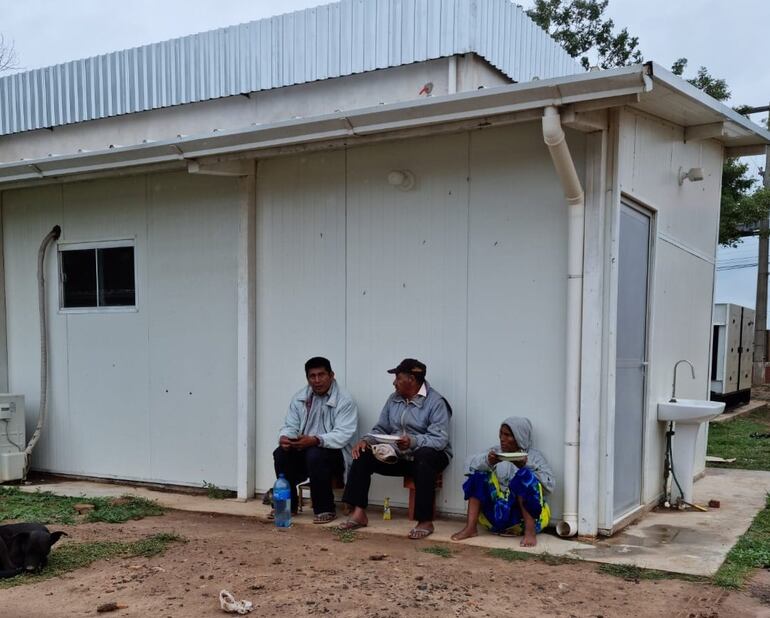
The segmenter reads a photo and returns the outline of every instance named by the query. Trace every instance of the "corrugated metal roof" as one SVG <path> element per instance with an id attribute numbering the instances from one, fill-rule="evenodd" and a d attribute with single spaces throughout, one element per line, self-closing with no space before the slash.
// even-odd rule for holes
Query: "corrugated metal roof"
<path id="1" fill-rule="evenodd" d="M 575 74 L 583 71 L 572 58 L 525 15 L 523 9 L 507 0 L 343 0 L 336 3 L 117 52 L 20 73 L 0 78 L 0 135 L 45 128 L 326 79 L 471 52 L 477 53 L 516 82 Z"/>

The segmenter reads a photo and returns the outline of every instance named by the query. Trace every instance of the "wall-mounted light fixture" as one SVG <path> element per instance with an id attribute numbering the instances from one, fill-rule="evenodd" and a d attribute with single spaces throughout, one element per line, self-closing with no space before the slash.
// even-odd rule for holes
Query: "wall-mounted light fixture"
<path id="1" fill-rule="evenodd" d="M 387 181 L 390 185 L 398 188 L 403 191 L 410 191 L 415 185 L 415 176 L 411 171 L 405 170 L 395 170 L 388 173 L 387 177 Z"/>
<path id="2" fill-rule="evenodd" d="M 686 179 L 692 182 L 698 182 L 704 180 L 704 175 L 702 167 L 694 167 L 685 172 L 683 168 L 679 167 L 678 182 L 681 187 Z"/>

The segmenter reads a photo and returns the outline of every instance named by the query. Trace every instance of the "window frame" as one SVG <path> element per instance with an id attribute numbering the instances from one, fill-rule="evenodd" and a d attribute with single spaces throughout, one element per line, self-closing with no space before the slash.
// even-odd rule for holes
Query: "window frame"
<path id="1" fill-rule="evenodd" d="M 77 242 L 57 242 L 57 262 L 59 295 L 58 304 L 58 314 L 117 313 L 135 313 L 139 311 L 138 276 L 136 242 L 136 238 L 125 238 L 112 240 Z M 131 247 L 133 251 L 134 289 L 134 305 L 73 307 L 63 307 L 64 289 L 62 254 L 69 251 L 92 250 Z"/>

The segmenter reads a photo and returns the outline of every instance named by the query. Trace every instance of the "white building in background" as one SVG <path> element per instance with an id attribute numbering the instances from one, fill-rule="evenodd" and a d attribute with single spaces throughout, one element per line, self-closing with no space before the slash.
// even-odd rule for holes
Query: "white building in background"
<path id="1" fill-rule="evenodd" d="M 656 403 L 669 397 L 674 360 L 687 357 L 695 365 L 697 380 L 680 380 L 680 395 L 706 398 L 722 159 L 769 143 L 769 134 L 655 64 L 585 74 L 508 0 L 344 2 L 0 79 L 0 188 L 5 309 L 0 312 L 0 387 L 26 396 L 31 429 L 39 403 L 36 256 L 41 239 L 56 224 L 63 233 L 48 260 L 51 373 L 49 421 L 32 463 L 40 470 L 66 474 L 198 486 L 204 479 L 249 498 L 273 483 L 271 454 L 289 396 L 302 380 L 302 362 L 312 355 L 325 355 L 359 403 L 363 431 L 373 424 L 392 384 L 385 370 L 407 355 L 428 364 L 428 380 L 453 403 L 452 438 L 455 454 L 438 498 L 441 510 L 463 512 L 463 460 L 494 442 L 501 419 L 514 413 L 532 418 L 536 443 L 552 463 L 560 484 L 550 502 L 565 534 L 611 532 L 660 497 L 665 429 L 656 419 Z M 407 496 L 394 480 L 376 479 L 371 497 L 404 504 Z M 411 171 L 414 187 L 394 186 L 387 180 L 393 171 Z M 680 170 L 702 168 L 702 182 L 681 181 Z M 569 151 L 556 144 L 563 128 Z"/>

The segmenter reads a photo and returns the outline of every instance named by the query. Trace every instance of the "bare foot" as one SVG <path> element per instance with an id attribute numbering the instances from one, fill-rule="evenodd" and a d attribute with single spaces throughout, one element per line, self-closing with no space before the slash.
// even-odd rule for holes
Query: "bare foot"
<path id="1" fill-rule="evenodd" d="M 525 547 L 535 547 L 537 544 L 536 534 L 533 532 L 525 531 L 523 538 L 520 542 L 520 546 Z"/>
<path id="2" fill-rule="evenodd" d="M 451 540 L 455 541 L 459 541 L 477 536 L 478 532 L 477 527 L 470 527 L 466 526 L 466 527 L 459 531 L 455 533 L 451 536 Z"/>
<path id="3" fill-rule="evenodd" d="M 366 511 L 360 507 L 355 507 L 353 511 L 348 515 L 348 520 L 351 520 L 363 526 L 368 526 L 368 517 Z"/>
<path id="4" fill-rule="evenodd" d="M 524 533 L 523 538 L 519 545 L 522 547 L 535 547 L 537 543 L 536 534 L 536 523 L 534 519 L 524 506 L 522 498 L 518 496 L 518 501 L 521 511 L 524 524 Z"/>

